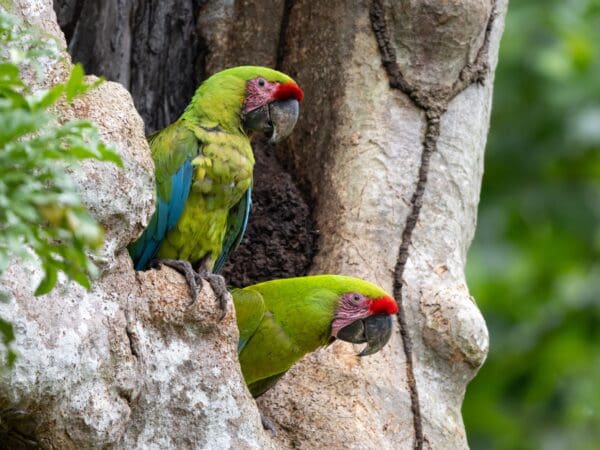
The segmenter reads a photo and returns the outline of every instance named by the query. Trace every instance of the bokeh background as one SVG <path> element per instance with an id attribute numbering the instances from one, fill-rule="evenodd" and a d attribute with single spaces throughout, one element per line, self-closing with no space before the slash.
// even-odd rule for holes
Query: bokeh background
<path id="1" fill-rule="evenodd" d="M 468 388 L 463 409 L 471 449 L 600 449 L 600 0 L 512 0 L 509 7 L 496 77 L 491 131 L 487 148 L 477 233 L 469 255 L 467 273 L 470 287 L 486 319 L 490 333 L 490 352 L 486 363 Z"/>

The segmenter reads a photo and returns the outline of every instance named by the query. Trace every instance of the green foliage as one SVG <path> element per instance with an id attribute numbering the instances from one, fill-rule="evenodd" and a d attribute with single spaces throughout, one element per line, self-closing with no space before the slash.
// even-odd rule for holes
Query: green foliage
<path id="1" fill-rule="evenodd" d="M 469 256 L 468 272 L 469 284 L 486 318 L 490 332 L 491 349 L 488 360 L 468 389 L 464 406 L 464 418 L 472 449 L 600 449 L 600 212 L 600 10 L 600 0 L 545 1 L 523 0 L 510 3 L 497 71 L 491 132 L 487 153 L 478 231 Z"/>
<path id="2" fill-rule="evenodd" d="M 96 87 L 99 83 L 85 84 L 82 66 L 74 66 L 68 80 L 40 93 L 33 94 L 20 78 L 21 68 L 42 71 L 36 62 L 42 57 L 56 59 L 58 53 L 53 39 L 42 39 L 31 29 L 22 30 L 18 22 L 0 10 L 0 128 L 0 276 L 13 258 L 31 258 L 35 253 L 45 275 L 34 295 L 42 295 L 51 291 L 60 272 L 85 287 L 90 288 L 90 279 L 98 271 L 86 253 L 101 246 L 104 232 L 81 203 L 68 172 L 77 169 L 77 164 L 81 159 L 92 158 L 122 165 L 118 155 L 100 141 L 98 130 L 89 121 L 71 121 L 61 124 L 48 110 L 64 99 L 68 102 Z M 10 324 L 0 318 L 0 331 L 5 346 L 15 339 Z M 14 353 L 9 353 L 9 364 L 14 360 Z"/>

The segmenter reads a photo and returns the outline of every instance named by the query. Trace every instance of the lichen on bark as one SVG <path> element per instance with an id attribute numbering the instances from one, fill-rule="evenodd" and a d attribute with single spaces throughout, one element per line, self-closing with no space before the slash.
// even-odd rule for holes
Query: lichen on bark
<path id="1" fill-rule="evenodd" d="M 57 109 L 58 119 L 87 118 L 95 122 L 105 142 L 115 147 L 124 162 L 124 168 L 89 160 L 73 176 L 83 202 L 105 229 L 105 245 L 94 258 L 101 271 L 90 292 L 62 278 L 50 294 L 37 298 L 32 295 L 42 273 L 33 262 L 13 262 L 0 281 L 1 290 L 8 294 L 9 301 L 0 305 L 0 315 L 14 325 L 17 360 L 14 367 L 0 372 L 0 442 L 18 446 L 67 449 L 96 448 L 272 448 L 268 436 L 263 430 L 255 405 L 243 382 L 237 359 L 238 334 L 231 303 L 225 320 L 209 287 L 201 292 L 198 302 L 191 307 L 188 288 L 181 276 L 169 269 L 135 273 L 126 248 L 147 224 L 154 207 L 154 166 L 144 134 L 144 124 L 134 107 L 130 93 L 118 83 L 106 82 L 87 95 Z M 62 40 L 63 59 L 42 61 L 42 80 L 24 77 L 35 93 L 65 79 L 70 65 L 63 38 L 55 20 L 50 1 L 39 0 L 34 2 L 15 2 L 15 10 L 27 21 Z"/>

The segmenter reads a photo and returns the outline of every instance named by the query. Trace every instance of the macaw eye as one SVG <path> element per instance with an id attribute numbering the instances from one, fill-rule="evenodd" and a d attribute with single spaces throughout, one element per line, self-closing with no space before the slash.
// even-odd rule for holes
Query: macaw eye
<path id="1" fill-rule="evenodd" d="M 263 78 L 259 78 L 258 80 L 258 84 L 260 87 L 264 87 L 266 83 L 266 82 Z"/>
<path id="2" fill-rule="evenodd" d="M 353 294 L 352 298 L 355 302 L 359 302 L 362 298 L 359 294 Z"/>

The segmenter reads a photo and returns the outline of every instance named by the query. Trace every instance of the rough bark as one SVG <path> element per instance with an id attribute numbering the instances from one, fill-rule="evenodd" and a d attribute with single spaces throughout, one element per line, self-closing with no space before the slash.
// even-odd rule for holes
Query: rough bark
<path id="1" fill-rule="evenodd" d="M 401 305 L 398 331 L 383 352 L 360 360 L 348 344 L 337 343 L 302 360 L 258 404 L 279 430 L 273 439 L 261 431 L 256 410 L 242 385 L 235 357 L 235 333 L 230 315 L 217 327 L 211 295 L 193 312 L 181 308 L 185 294 L 179 277 L 168 270 L 134 277 L 123 247 L 148 219 L 151 185 L 139 119 L 135 131 L 123 128 L 123 121 L 101 125 L 106 137 L 117 143 L 126 160 L 141 167 L 119 175 L 97 165 L 85 169 L 107 171 L 99 180 L 136 182 L 136 195 L 125 210 L 101 203 L 110 194 L 86 195 L 87 178 L 80 179 L 85 200 L 109 228 L 104 276 L 91 293 L 81 293 L 68 285 L 51 299 L 46 313 L 30 295 L 30 270 L 16 267 L 11 288 L 16 296 L 8 318 L 18 322 L 18 349 L 43 348 L 39 358 L 20 359 L 21 370 L 2 382 L 1 395 L 45 426 L 36 427 L 38 442 L 63 442 L 89 446 L 205 448 L 273 447 L 284 448 L 467 448 L 460 408 L 466 386 L 486 357 L 488 342 L 486 326 L 466 286 L 463 272 L 467 250 L 474 233 L 496 58 L 507 0 L 402 0 L 397 2 L 377 0 L 315 2 L 307 0 L 263 0 L 187 2 L 176 0 L 141 8 L 130 0 L 127 23 L 117 22 L 108 5 L 95 21 L 70 13 L 95 2 L 56 0 L 56 6 L 75 58 L 96 58 L 86 69 L 121 80 L 130 88 L 142 116 L 156 126 L 183 107 L 186 87 L 178 85 L 174 73 L 154 74 L 156 68 L 173 63 L 181 73 L 203 76 L 234 64 L 258 64 L 278 67 L 294 76 L 306 92 L 297 129 L 287 143 L 277 148 L 261 147 L 257 169 L 258 214 L 253 214 L 248 242 L 228 271 L 237 284 L 284 275 L 331 272 L 360 276 L 391 290 Z M 124 91 L 109 83 L 105 97 L 90 98 L 79 114 L 101 119 L 120 112 L 135 118 L 130 101 L 110 101 Z M 71 336 L 75 367 L 64 386 L 57 383 L 67 365 L 59 347 L 47 347 L 30 321 L 52 324 L 48 332 Z M 183 36 L 172 37 L 165 26 L 176 7 L 187 8 Z M 49 11 L 22 7 L 27 17 L 38 22 Z M 23 376 L 29 366 L 41 373 L 38 384 Z M 169 48 L 177 55 L 187 43 L 196 52 L 169 59 Z M 155 22 L 163 24 L 150 34 L 142 34 L 133 24 L 146 28 Z M 77 32 L 98 47 L 86 47 L 76 43 Z M 114 76 L 95 69 L 110 62 Z M 134 88 L 134 70 L 147 76 Z M 313 219 L 319 232 L 318 249 L 315 253 Z M 91 375 L 101 366 L 102 382 Z M 88 48 L 110 49 L 107 56 Z M 64 316 L 81 317 L 75 322 L 64 321 Z M 189 29 L 190 16 L 196 20 L 196 29 Z M 130 56 L 139 47 L 139 63 Z M 111 48 L 109 36 L 121 42 Z M 131 192 L 131 184 L 116 191 Z M 125 55 L 109 61 L 116 52 Z"/>
<path id="2" fill-rule="evenodd" d="M 32 262 L 11 265 L 1 280 L 0 288 L 9 295 L 10 302 L 0 304 L 0 315 L 14 324 L 18 357 L 14 369 L 0 371 L 0 448 L 36 447 L 66 449 L 99 448 L 271 448 L 272 444 L 261 426 L 259 413 L 241 377 L 237 355 L 238 334 L 231 304 L 224 320 L 220 321 L 221 311 L 208 285 L 192 308 L 187 306 L 190 300 L 187 286 L 180 275 L 168 269 L 135 274 L 125 247 L 139 234 L 153 210 L 154 168 L 144 135 L 143 122 L 135 110 L 130 94 L 119 84 L 107 82 L 85 97 L 58 111 L 60 119 L 87 118 L 96 122 L 105 141 L 115 146 L 124 161 L 124 171 L 111 164 L 88 162 L 76 179 L 82 199 L 106 229 L 106 243 L 97 258 L 102 273 L 90 292 L 62 279 L 51 295 L 33 298 L 33 289 L 41 279 L 41 273 Z M 27 21 L 64 40 L 55 20 L 51 2 L 19 0 L 14 5 Z M 36 91 L 66 78 L 70 64 L 65 51 L 65 60 L 44 65 L 44 79 L 37 83 L 31 78 L 27 79 Z"/>
<path id="3" fill-rule="evenodd" d="M 294 68 L 302 85 L 308 87 L 299 132 L 294 134 L 284 156 L 318 200 L 314 212 L 322 240 L 312 271 L 351 273 L 375 281 L 393 291 L 401 305 L 399 333 L 380 356 L 358 361 L 342 344 L 307 358 L 259 403 L 289 431 L 283 441 L 306 449 L 320 446 L 360 448 L 463 448 L 467 446 L 460 410 L 465 387 L 485 358 L 488 343 L 485 323 L 467 290 L 463 271 L 467 249 L 474 232 L 492 89 L 492 74 L 487 70 L 495 65 L 505 3 L 484 1 L 438 2 L 434 1 L 354 2 L 352 13 L 348 13 L 346 2 L 329 2 L 325 12 L 309 1 L 297 1 L 291 9 L 282 69 Z M 306 61 L 320 60 L 319 71 L 305 65 Z M 355 422 L 347 417 L 360 417 L 360 431 Z"/>
<path id="4" fill-rule="evenodd" d="M 147 133 L 163 128 L 179 116 L 205 74 L 203 61 L 206 49 L 196 30 L 196 19 L 202 0 L 173 0 L 169 1 L 123 0 L 104 1 L 88 0 L 55 0 L 54 5 L 62 29 L 68 42 L 69 50 L 75 62 L 80 62 L 90 71 L 122 84 L 132 93 L 136 107 L 144 119 Z"/>

